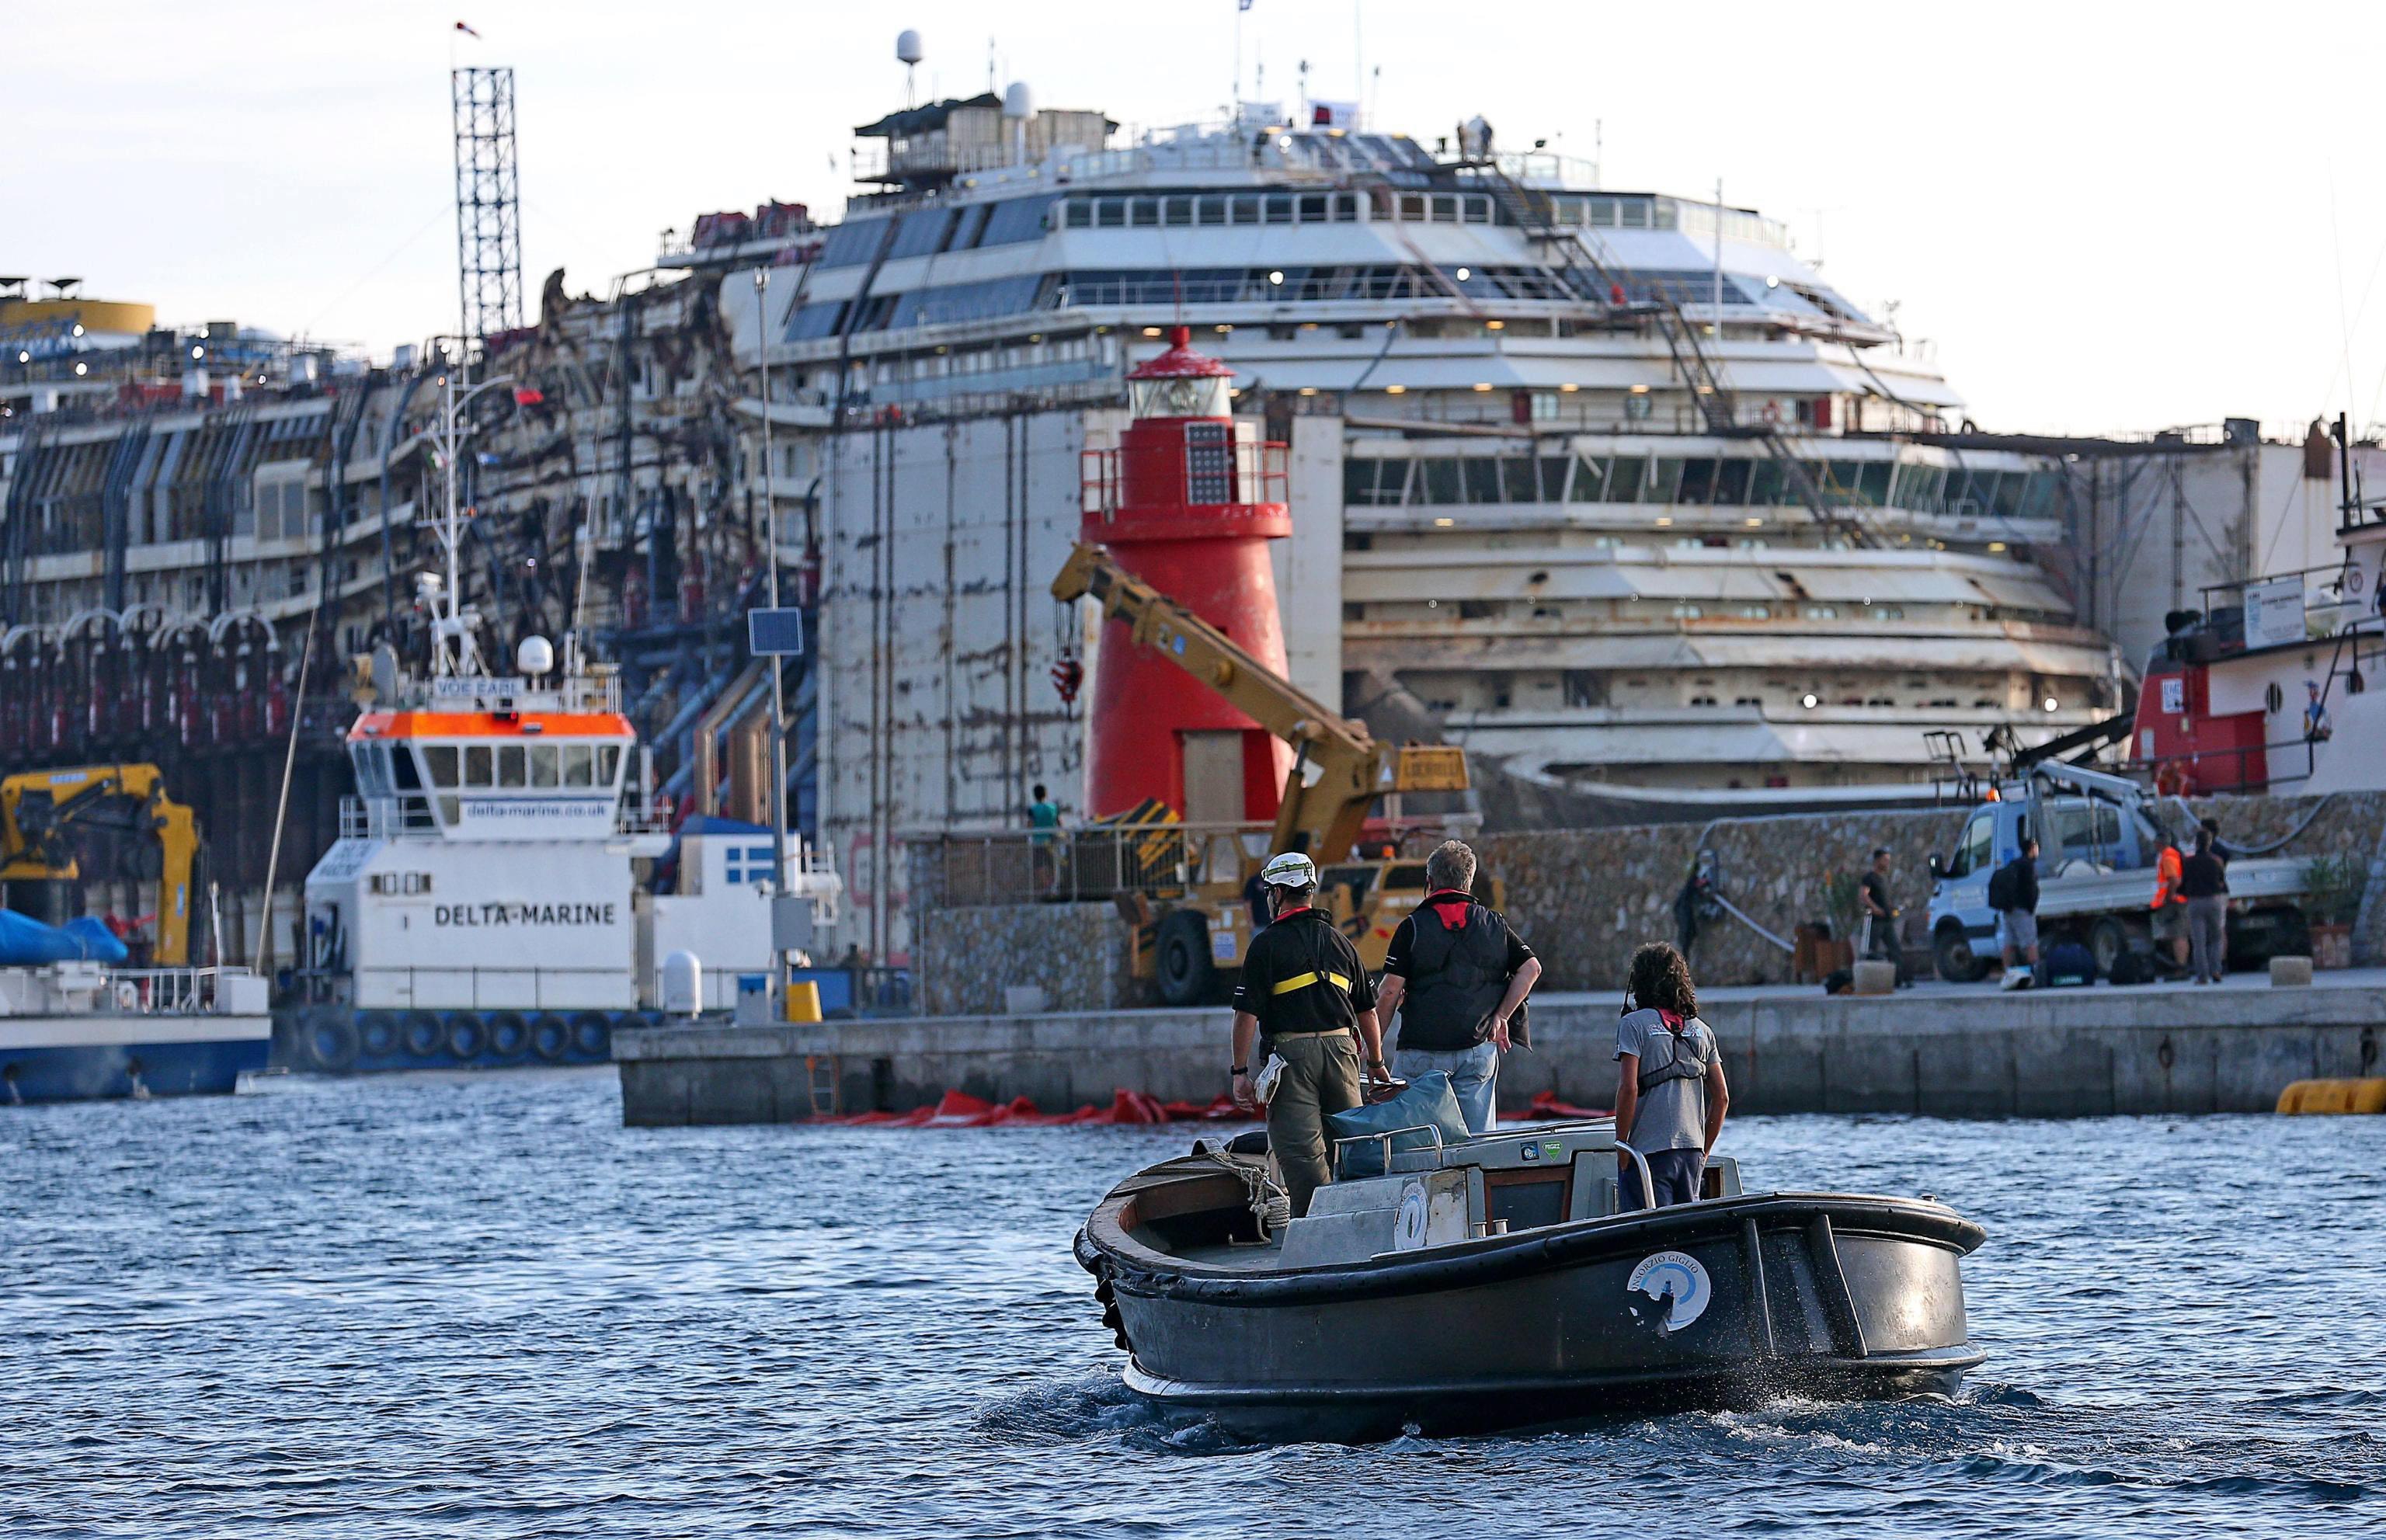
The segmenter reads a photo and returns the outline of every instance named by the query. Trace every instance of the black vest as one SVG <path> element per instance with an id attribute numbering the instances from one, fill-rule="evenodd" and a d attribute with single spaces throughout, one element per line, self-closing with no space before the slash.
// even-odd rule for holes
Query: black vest
<path id="1" fill-rule="evenodd" d="M 1464 924 L 1455 931 L 1445 926 L 1435 908 L 1421 904 L 1412 918 L 1413 941 L 1398 1045 L 1400 1048 L 1439 1052 L 1469 1051 L 1489 1037 L 1491 1020 L 1507 992 L 1509 932 L 1500 914 L 1479 905 L 1469 904 Z"/>

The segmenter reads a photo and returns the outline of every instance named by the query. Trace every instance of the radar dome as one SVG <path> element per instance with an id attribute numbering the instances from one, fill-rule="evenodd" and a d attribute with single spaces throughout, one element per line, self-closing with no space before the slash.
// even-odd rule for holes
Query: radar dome
<path id="1" fill-rule="evenodd" d="M 1034 116 L 1034 98 L 1030 88 L 1024 81 L 1014 81 L 1005 89 L 1002 105 L 1002 115 L 1009 119 L 1023 119 Z"/>
<path id="2" fill-rule="evenodd" d="M 550 671 L 554 666 L 553 647 L 547 639 L 542 636 L 534 635 L 523 638 L 518 645 L 516 658 L 518 671 L 526 677 L 537 678 Z"/>
<path id="3" fill-rule="evenodd" d="M 924 57 L 922 35 L 917 30 L 906 29 L 899 32 L 896 44 L 896 56 L 899 61 L 907 65 L 915 66 Z"/>

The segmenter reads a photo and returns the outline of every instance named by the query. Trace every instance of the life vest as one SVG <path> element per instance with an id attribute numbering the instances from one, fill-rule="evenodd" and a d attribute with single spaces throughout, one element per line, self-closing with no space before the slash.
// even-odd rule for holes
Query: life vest
<path id="1" fill-rule="evenodd" d="M 1399 1041 L 1400 1048 L 1439 1052 L 1469 1051 L 1489 1037 L 1490 1022 L 1507 992 L 1509 932 L 1501 915 L 1477 904 L 1429 899 L 1412 915 L 1412 943 Z"/>
<path id="2" fill-rule="evenodd" d="M 2158 909 L 2173 903 L 2185 903 L 2184 895 L 2179 890 L 2183 872 L 2181 857 L 2175 847 L 2166 845 L 2158 857 L 2156 888 L 2150 907 Z"/>
<path id="3" fill-rule="evenodd" d="M 1672 1080 L 1694 1081 L 1702 1084 L 1717 1056 L 1711 1030 L 1695 1017 L 1689 1019 L 1678 1033 L 1670 1029 L 1650 1034 L 1651 1041 L 1661 1038 L 1669 1045 L 1665 1063 L 1651 1066 L 1647 1056 L 1641 1058 L 1636 1083 L 1639 1094 L 1645 1096 L 1655 1087 Z M 1656 1024 L 1663 1025 L 1663 1014 L 1650 1007 L 1632 1014 L 1654 1018 Z M 1702 1029 L 1694 1035 L 1692 1027 Z"/>

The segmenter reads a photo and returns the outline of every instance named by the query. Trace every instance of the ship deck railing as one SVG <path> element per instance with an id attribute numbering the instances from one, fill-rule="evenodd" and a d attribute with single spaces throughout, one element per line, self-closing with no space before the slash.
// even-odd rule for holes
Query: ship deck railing
<path id="1" fill-rule="evenodd" d="M 106 983 L 114 995 L 107 1004 L 143 1014 L 182 1015 L 212 1014 L 218 1011 L 218 980 L 228 975 L 248 975 L 248 969 L 216 967 L 165 967 L 107 970 Z"/>

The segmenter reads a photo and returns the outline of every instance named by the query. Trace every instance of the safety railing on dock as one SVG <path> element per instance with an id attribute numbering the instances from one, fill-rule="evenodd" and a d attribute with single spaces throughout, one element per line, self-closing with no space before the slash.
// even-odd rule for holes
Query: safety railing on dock
<path id="1" fill-rule="evenodd" d="M 1255 823 L 1161 824 L 972 833 L 928 831 L 907 836 L 914 903 L 936 908 L 1107 900 L 1124 895 L 1160 895 L 1179 893 L 1195 883 L 1240 881 L 1246 860 L 1264 858 L 1273 826 Z"/>

